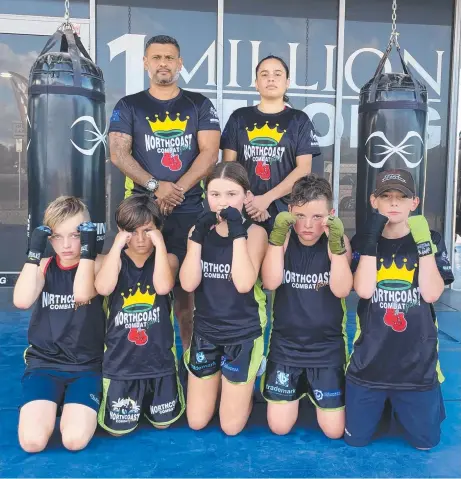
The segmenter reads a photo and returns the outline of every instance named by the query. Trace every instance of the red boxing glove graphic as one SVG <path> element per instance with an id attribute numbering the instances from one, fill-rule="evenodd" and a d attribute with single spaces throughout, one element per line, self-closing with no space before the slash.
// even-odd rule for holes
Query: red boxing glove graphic
<path id="1" fill-rule="evenodd" d="M 138 336 L 138 329 L 136 328 L 131 328 L 129 331 L 128 335 L 128 339 L 131 343 L 132 342 L 136 343 Z"/>
<path id="2" fill-rule="evenodd" d="M 168 168 L 172 171 L 179 171 L 182 167 L 182 161 L 180 160 L 179 155 L 173 155 L 169 152 L 165 152 L 163 155 L 161 162 L 162 166 Z"/>
<path id="3" fill-rule="evenodd" d="M 257 161 L 255 171 L 256 175 L 260 177 L 263 180 L 269 180 L 271 176 L 270 167 L 269 165 L 262 161 Z"/>
<path id="4" fill-rule="evenodd" d="M 147 343 L 148 339 L 148 337 L 146 331 L 143 329 L 139 330 L 138 331 L 138 337 L 136 343 L 136 345 L 141 346 Z"/>
<path id="5" fill-rule="evenodd" d="M 395 323 L 392 325 L 392 329 L 397 332 L 402 332 L 406 330 L 407 326 L 407 320 L 406 320 L 403 312 L 401 312 L 397 315 Z"/>
<path id="6" fill-rule="evenodd" d="M 394 308 L 385 309 L 386 311 L 383 319 L 385 324 L 390 327 L 396 332 L 402 332 L 406 330 L 407 326 L 407 321 L 403 312 L 396 312 Z"/>
<path id="7" fill-rule="evenodd" d="M 134 343 L 139 346 L 142 346 L 148 342 L 148 337 L 146 331 L 143 329 L 135 328 L 131 328 L 128 335 L 128 339 L 129 341 Z"/>
<path id="8" fill-rule="evenodd" d="M 172 160 L 170 166 L 170 170 L 173 171 L 179 171 L 182 167 L 182 162 L 179 157 L 179 155 L 174 155 L 172 158 Z"/>
<path id="9" fill-rule="evenodd" d="M 393 308 L 389 308 L 388 310 L 387 308 L 384 317 L 384 323 L 388 326 L 392 327 L 394 324 L 397 318 L 395 314 L 395 310 Z"/>
<path id="10" fill-rule="evenodd" d="M 165 168 L 170 168 L 170 166 L 172 162 L 172 157 L 171 153 L 167 152 L 165 154 L 164 152 L 161 162 L 162 166 L 167 167 Z"/>

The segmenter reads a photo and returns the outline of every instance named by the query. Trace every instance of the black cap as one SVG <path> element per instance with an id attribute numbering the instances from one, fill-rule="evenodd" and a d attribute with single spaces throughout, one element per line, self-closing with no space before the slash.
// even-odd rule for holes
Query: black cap
<path id="1" fill-rule="evenodd" d="M 416 196 L 414 179 L 409 171 L 401 169 L 395 169 L 393 170 L 386 170 L 379 173 L 376 179 L 376 188 L 373 194 L 378 197 L 386 191 L 393 190 L 397 190 L 401 192 L 405 195 L 412 198 Z"/>

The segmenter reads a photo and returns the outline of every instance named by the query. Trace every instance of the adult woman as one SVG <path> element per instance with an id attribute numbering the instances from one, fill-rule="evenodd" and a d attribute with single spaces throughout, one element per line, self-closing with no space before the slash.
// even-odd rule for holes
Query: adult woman
<path id="1" fill-rule="evenodd" d="M 313 125 L 308 116 L 303 111 L 285 106 L 288 100 L 286 93 L 289 86 L 289 68 L 281 58 L 271 55 L 261 60 L 257 65 L 255 86 L 261 97 L 260 103 L 256 106 L 240 108 L 232 113 L 222 135 L 221 146 L 224 161 L 237 161 L 245 167 L 249 177 L 251 194 L 245 201 L 246 212 L 253 220 L 259 222 L 269 231 L 278 212 L 287 210 L 287 202 L 294 183 L 311 172 L 312 158 L 320 154 L 318 142 Z"/>

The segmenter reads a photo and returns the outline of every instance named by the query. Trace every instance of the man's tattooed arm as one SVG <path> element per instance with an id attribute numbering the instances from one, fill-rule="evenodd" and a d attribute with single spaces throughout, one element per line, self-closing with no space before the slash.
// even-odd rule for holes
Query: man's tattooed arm
<path id="1" fill-rule="evenodd" d="M 111 160 L 114 165 L 124 174 L 136 183 L 140 185 L 145 185 L 152 175 L 145 171 L 133 157 L 131 153 L 132 149 L 132 136 L 124 133 L 116 132 L 111 132 L 109 135 L 109 140 Z"/>

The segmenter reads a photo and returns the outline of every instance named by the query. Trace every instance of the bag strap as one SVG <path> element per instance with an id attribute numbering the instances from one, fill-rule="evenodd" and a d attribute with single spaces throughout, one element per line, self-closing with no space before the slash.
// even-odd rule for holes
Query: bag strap
<path id="1" fill-rule="evenodd" d="M 382 57 L 375 72 L 372 83 L 370 87 L 370 101 L 372 102 L 376 101 L 377 89 L 379 78 L 384 68 L 386 62 L 392 50 L 394 43 L 390 41 L 383 56 Z M 415 90 L 415 100 L 418 101 L 421 96 L 421 88 L 419 83 L 414 77 L 411 70 L 408 65 L 404 62 L 399 45 L 396 46 L 396 47 L 401 63 L 404 73 L 410 77 L 413 83 Z"/>
<path id="2" fill-rule="evenodd" d="M 39 56 L 43 55 L 51 51 L 60 40 L 60 46 L 58 51 L 69 53 L 73 65 L 74 79 L 74 87 L 82 87 L 82 79 L 80 59 L 80 54 L 89 60 L 93 61 L 84 46 L 78 34 L 73 31 L 71 24 L 63 23 L 58 29 L 48 40 Z"/>
<path id="3" fill-rule="evenodd" d="M 93 61 L 92 60 L 89 54 L 85 48 L 80 38 L 77 33 L 74 33 L 74 36 L 75 42 L 79 50 L 85 58 L 86 58 L 91 61 Z"/>
<path id="4" fill-rule="evenodd" d="M 45 54 L 51 50 L 56 44 L 57 42 L 61 40 L 62 36 L 62 32 L 59 28 L 48 40 L 44 47 L 38 56 L 40 57 L 40 56 Z"/>
<path id="5" fill-rule="evenodd" d="M 81 87 L 82 85 L 81 70 L 79 49 L 78 48 L 75 40 L 74 33 L 70 25 L 64 27 L 62 31 L 64 35 L 67 42 L 67 50 L 70 56 L 73 66 L 74 87 Z"/>

